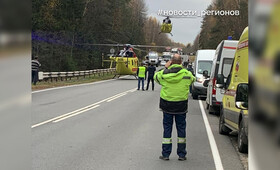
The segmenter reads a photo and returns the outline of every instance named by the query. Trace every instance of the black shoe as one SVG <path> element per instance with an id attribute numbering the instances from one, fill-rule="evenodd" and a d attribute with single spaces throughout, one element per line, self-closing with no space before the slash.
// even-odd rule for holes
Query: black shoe
<path id="1" fill-rule="evenodd" d="M 161 159 L 165 161 L 168 161 L 169 159 L 169 157 L 165 157 L 161 156 L 158 158 Z"/>
<path id="2" fill-rule="evenodd" d="M 145 90 L 148 91 L 148 89 Z"/>
<path id="3" fill-rule="evenodd" d="M 143 88 L 142 91 L 145 91 Z"/>
<path id="4" fill-rule="evenodd" d="M 138 88 L 137 90 L 139 90 Z"/>
<path id="5" fill-rule="evenodd" d="M 178 160 L 180 161 L 184 161 L 188 158 L 184 157 L 179 157 Z"/>

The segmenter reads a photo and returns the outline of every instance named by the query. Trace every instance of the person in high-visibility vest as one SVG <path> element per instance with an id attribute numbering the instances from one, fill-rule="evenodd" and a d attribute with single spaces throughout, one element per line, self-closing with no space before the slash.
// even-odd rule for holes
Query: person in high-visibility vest
<path id="1" fill-rule="evenodd" d="M 187 70 L 182 67 L 182 60 L 180 54 L 175 54 L 170 61 L 166 63 L 165 68 L 167 68 L 158 72 L 154 75 L 154 80 L 162 86 L 160 94 L 160 107 L 163 112 L 163 125 L 164 129 L 162 145 L 162 154 L 159 158 L 163 160 L 169 160 L 169 155 L 171 154 L 172 146 L 172 138 L 171 138 L 173 122 L 175 116 L 175 120 L 178 134 L 177 153 L 179 157 L 178 160 L 182 161 L 186 160 L 186 153 L 187 155 L 186 146 L 186 115 L 188 108 L 188 100 L 189 88 L 191 84 L 195 81 L 195 78 L 190 71 Z"/>
<path id="2" fill-rule="evenodd" d="M 142 89 L 144 92 L 144 79 L 146 78 L 146 74 L 147 70 L 145 66 L 141 65 L 143 66 L 139 66 L 137 70 L 138 82 L 138 89 L 137 90 L 141 89 L 140 88 L 140 82 L 142 82 Z"/>

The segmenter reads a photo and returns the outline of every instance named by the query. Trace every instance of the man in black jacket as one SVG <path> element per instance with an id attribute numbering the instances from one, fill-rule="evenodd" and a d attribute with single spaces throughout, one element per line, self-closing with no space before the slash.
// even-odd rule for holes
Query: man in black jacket
<path id="1" fill-rule="evenodd" d="M 152 83 L 152 89 L 154 92 L 154 77 L 153 79 L 156 69 L 156 68 L 154 65 L 150 65 L 150 63 L 147 69 L 148 75 L 147 85 L 146 90 L 150 89 L 149 88 L 149 84 L 151 80 Z"/>

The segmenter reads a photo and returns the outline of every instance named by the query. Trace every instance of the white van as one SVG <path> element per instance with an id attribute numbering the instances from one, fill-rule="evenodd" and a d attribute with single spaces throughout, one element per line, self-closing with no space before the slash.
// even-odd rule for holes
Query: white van
<path id="1" fill-rule="evenodd" d="M 149 52 L 148 56 L 149 60 L 149 64 L 154 65 L 157 67 L 158 65 L 159 67 L 159 57 L 158 53 L 153 51 L 154 52 Z"/>
<path id="2" fill-rule="evenodd" d="M 207 96 L 206 101 L 208 113 L 219 113 L 220 109 L 220 105 L 222 104 L 223 94 L 224 96 L 224 90 L 221 88 L 217 88 L 216 86 L 216 82 L 218 74 L 223 74 L 225 81 L 230 72 L 231 67 L 238 43 L 238 41 L 232 40 L 224 40 L 220 42 L 220 43 L 217 47 L 215 54 L 211 71 L 210 78 L 207 89 Z"/>
<path id="3" fill-rule="evenodd" d="M 198 50 L 197 53 L 195 61 L 194 70 L 194 75 L 195 73 L 196 80 L 192 85 L 192 95 L 193 99 L 198 99 L 198 96 L 201 95 L 206 96 L 207 94 L 207 87 L 202 86 L 205 79 L 205 76 L 203 76 L 203 72 L 207 71 L 208 73 L 207 77 L 208 76 L 210 76 L 212 65 L 215 54 L 215 50 Z"/>

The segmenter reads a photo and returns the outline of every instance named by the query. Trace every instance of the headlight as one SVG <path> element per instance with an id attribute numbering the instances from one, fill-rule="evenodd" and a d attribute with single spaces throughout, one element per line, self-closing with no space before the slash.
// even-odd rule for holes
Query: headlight
<path id="1" fill-rule="evenodd" d="M 203 83 L 204 82 L 204 78 L 196 78 L 196 81 L 200 83 Z"/>

